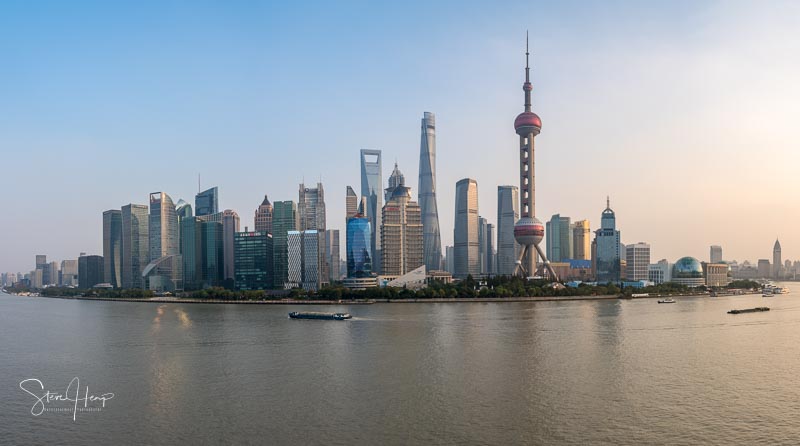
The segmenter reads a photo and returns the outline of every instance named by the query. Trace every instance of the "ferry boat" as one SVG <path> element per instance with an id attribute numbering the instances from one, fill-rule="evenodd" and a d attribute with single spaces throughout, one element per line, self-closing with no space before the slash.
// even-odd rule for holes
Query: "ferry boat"
<path id="1" fill-rule="evenodd" d="M 658 300 L 658 303 L 661 304 L 675 303 L 676 302 L 675 300 L 671 298 L 667 298 L 667 299 Z"/>
<path id="2" fill-rule="evenodd" d="M 773 297 L 774 295 L 773 290 L 768 288 L 765 288 L 762 292 L 762 297 Z"/>
<path id="3" fill-rule="evenodd" d="M 308 319 L 331 320 L 344 320 L 352 318 L 351 314 L 347 313 L 335 313 L 313 312 L 290 312 L 288 316 L 292 319 Z"/>

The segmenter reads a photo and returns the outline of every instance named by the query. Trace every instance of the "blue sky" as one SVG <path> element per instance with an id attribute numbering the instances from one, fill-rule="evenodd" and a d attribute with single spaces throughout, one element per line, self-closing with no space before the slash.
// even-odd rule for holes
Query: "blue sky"
<path id="1" fill-rule="evenodd" d="M 236 210 L 248 227 L 265 192 L 273 200 L 297 199 L 298 182 L 324 181 L 330 229 L 343 227 L 345 185 L 359 189 L 359 148 L 383 149 L 385 180 L 396 159 L 415 193 L 419 145 L 419 121 L 424 111 L 437 113 L 439 210 L 445 245 L 452 242 L 454 184 L 463 177 L 478 179 L 480 214 L 495 222 L 497 184 L 517 184 L 517 139 L 511 123 L 523 105 L 524 31 L 531 30 L 533 106 L 544 122 L 536 147 L 537 215 L 544 220 L 554 213 L 590 220 L 595 230 L 607 195 L 611 195 L 624 242 L 651 242 L 654 260 L 691 255 L 706 259 L 709 244 L 723 244 L 726 259 L 770 258 L 773 239 L 780 235 L 785 258 L 799 258 L 800 236 L 794 235 L 797 153 L 795 121 L 799 111 L 800 6 L 793 2 L 344 2 L 33 2 L 19 1 L 0 4 L 0 154 L 4 160 L 0 183 L 6 199 L 0 226 L 0 271 L 30 271 L 38 252 L 53 259 L 76 258 L 79 252 L 102 253 L 101 211 L 131 203 L 145 203 L 149 192 L 159 191 L 193 202 L 199 172 L 204 186 L 219 186 L 221 207 Z M 742 236 L 741 220 L 746 220 L 750 234 Z"/>

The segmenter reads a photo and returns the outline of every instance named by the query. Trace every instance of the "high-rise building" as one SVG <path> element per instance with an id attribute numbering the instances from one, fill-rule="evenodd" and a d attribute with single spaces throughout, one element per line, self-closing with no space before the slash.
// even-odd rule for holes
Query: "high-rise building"
<path id="1" fill-rule="evenodd" d="M 180 251 L 179 242 L 180 235 L 179 230 L 177 213 L 172 199 L 164 192 L 150 193 L 149 236 L 149 248 L 150 254 L 149 258 L 150 262 L 157 260 L 162 257 L 173 255 L 179 255 Z"/>
<path id="2" fill-rule="evenodd" d="M 479 252 L 479 266 L 480 274 L 484 275 L 491 274 L 487 261 L 488 259 L 487 252 L 489 248 L 488 233 L 488 222 L 484 217 L 478 216 L 478 230 Z"/>
<path id="3" fill-rule="evenodd" d="M 372 234 L 371 251 L 373 258 L 373 268 L 378 270 L 381 266 L 381 256 L 380 233 L 383 203 L 382 187 L 382 171 L 381 150 L 361 149 L 360 154 L 361 178 L 361 195 L 367 198 L 367 203 L 366 216 L 370 219 L 371 227 L 375 229 Z"/>
<path id="4" fill-rule="evenodd" d="M 325 244 L 326 254 L 326 259 L 329 271 L 329 281 L 332 282 L 341 280 L 340 273 L 340 269 L 339 269 L 341 261 L 340 256 L 340 238 L 339 229 L 334 230 L 326 230 L 325 233 L 326 240 Z"/>
<path id="5" fill-rule="evenodd" d="M 122 241 L 123 237 L 122 222 L 122 214 L 121 210 L 108 210 L 103 213 L 103 248 L 104 270 L 104 282 L 116 288 L 122 286 L 122 267 L 121 263 L 122 255 Z"/>
<path id="6" fill-rule="evenodd" d="M 236 232 L 240 232 L 240 219 L 237 213 L 232 210 L 225 210 L 222 217 L 223 229 L 223 244 L 224 256 L 223 278 L 226 287 L 231 288 L 234 286 L 235 278 L 234 237 Z"/>
<path id="7" fill-rule="evenodd" d="M 510 275 L 514 274 L 519 253 L 519 246 L 514 237 L 514 226 L 519 217 L 519 205 L 518 190 L 516 186 L 498 186 L 497 234 L 497 246 L 496 269 L 497 274 L 504 275 Z"/>
<path id="8" fill-rule="evenodd" d="M 572 258 L 578 260 L 591 260 L 591 248 L 590 225 L 589 220 L 581 220 L 574 223 L 572 228 L 573 238 L 573 251 Z"/>
<path id="9" fill-rule="evenodd" d="M 62 260 L 61 265 L 61 279 L 60 286 L 76 287 L 79 285 L 78 266 L 78 260 Z"/>
<path id="10" fill-rule="evenodd" d="M 147 205 L 129 204 L 121 208 L 122 218 L 122 242 L 121 273 L 122 287 L 128 289 L 143 289 L 142 272 L 149 262 L 149 214 Z"/>
<path id="11" fill-rule="evenodd" d="M 273 230 L 273 207 L 266 194 L 261 204 L 255 211 L 254 224 L 255 232 L 264 232 L 272 234 Z"/>
<path id="12" fill-rule="evenodd" d="M 297 205 L 292 201 L 279 201 L 274 203 L 273 224 L 273 246 L 274 259 L 273 263 L 274 271 L 274 285 L 278 288 L 290 288 L 288 274 L 288 264 L 287 235 L 289 231 L 295 231 L 299 229 L 299 215 L 297 211 Z"/>
<path id="13" fill-rule="evenodd" d="M 239 290 L 264 290 L 273 288 L 273 237 L 269 232 L 236 232 L 235 237 L 235 288 Z"/>
<path id="14" fill-rule="evenodd" d="M 318 288 L 327 283 L 329 276 L 329 266 L 325 255 L 326 251 L 325 245 L 326 217 L 326 210 L 324 196 L 324 191 L 322 183 L 318 183 L 316 188 L 308 188 L 300 183 L 299 192 L 298 211 L 300 215 L 300 231 L 316 231 L 319 238 L 317 245 L 320 258 L 318 264 L 319 275 L 317 276 L 320 281 Z M 308 234 L 304 237 L 307 238 Z"/>
<path id="15" fill-rule="evenodd" d="M 442 254 L 441 239 L 436 196 L 436 150 L 435 127 L 435 114 L 425 111 L 421 123 L 421 134 L 418 191 L 418 201 L 421 211 L 421 216 L 423 228 L 423 241 L 424 261 L 427 271 L 437 270 L 441 269 Z"/>
<path id="16" fill-rule="evenodd" d="M 37 277 L 33 278 L 38 280 L 38 286 L 31 286 L 34 288 L 41 288 L 45 285 L 48 285 L 50 282 L 49 272 L 49 268 L 46 255 L 35 255 L 36 262 L 35 271 L 40 271 L 41 278 Z"/>
<path id="17" fill-rule="evenodd" d="M 405 187 L 405 181 L 404 176 L 400 170 L 399 172 L 398 164 L 395 162 L 394 168 L 388 179 L 388 188 L 385 189 L 385 201 L 388 202 L 392 196 L 394 191 L 398 187 Z"/>
<path id="18" fill-rule="evenodd" d="M 320 254 L 319 243 L 320 237 L 317 230 L 308 230 L 306 231 L 289 231 L 287 235 L 288 271 L 288 276 L 287 287 L 292 288 L 301 287 L 306 290 L 314 291 L 319 290 L 321 283 L 319 264 Z"/>
<path id="19" fill-rule="evenodd" d="M 619 282 L 621 277 L 620 254 L 620 231 L 616 230 L 615 219 L 615 213 L 610 207 L 610 200 L 607 199 L 607 206 L 601 216 L 601 228 L 595 231 L 596 255 L 596 278 L 599 283 Z"/>
<path id="20" fill-rule="evenodd" d="M 532 85 L 530 81 L 530 72 L 528 60 L 529 54 L 526 40 L 526 57 L 525 80 L 523 88 L 525 98 L 524 111 L 515 118 L 514 125 L 515 131 L 519 137 L 519 148 L 520 208 L 521 218 L 515 225 L 514 230 L 515 240 L 522 246 L 522 250 L 516 273 L 524 277 L 529 277 L 535 274 L 537 262 L 536 253 L 543 257 L 544 265 L 552 279 L 557 280 L 558 278 L 539 245 L 544 237 L 545 228 L 535 215 L 535 184 L 534 139 L 540 133 L 542 124 L 539 116 L 531 111 L 531 97 Z"/>
<path id="21" fill-rule="evenodd" d="M 649 280 L 650 250 L 650 245 L 646 243 L 640 242 L 638 243 L 626 245 L 626 279 L 629 281 Z"/>
<path id="22" fill-rule="evenodd" d="M 546 238 L 547 256 L 551 262 L 564 262 L 571 258 L 573 251 L 573 230 L 570 217 L 563 217 L 558 214 L 554 214 L 546 224 Z"/>
<path id="23" fill-rule="evenodd" d="M 218 199 L 218 187 L 213 187 L 197 194 L 195 198 L 195 210 L 196 216 L 203 216 L 215 214 L 219 212 Z"/>
<path id="24" fill-rule="evenodd" d="M 452 275 L 455 273 L 455 250 L 454 246 L 446 246 L 445 251 L 445 270 Z"/>
<path id="25" fill-rule="evenodd" d="M 772 277 L 772 266 L 768 259 L 759 259 L 757 265 L 758 278 L 768 278 Z"/>
<path id="26" fill-rule="evenodd" d="M 225 269 L 225 227 L 224 222 L 214 221 L 202 221 L 200 226 L 201 232 L 201 263 L 200 261 L 201 272 L 197 280 L 202 280 L 202 287 L 205 288 L 222 286 L 226 284 Z M 234 279 L 228 284 L 231 289 L 235 283 Z"/>
<path id="27" fill-rule="evenodd" d="M 352 278 L 369 276 L 372 272 L 371 235 L 372 231 L 369 219 L 358 214 L 347 220 L 346 244 L 347 270 L 348 277 Z"/>
<path id="28" fill-rule="evenodd" d="M 494 224 L 486 224 L 486 249 L 484 265 L 485 266 L 486 274 L 496 274 L 495 260 L 494 233 Z"/>
<path id="29" fill-rule="evenodd" d="M 359 201 L 358 197 L 355 192 L 351 186 L 347 186 L 346 193 L 346 221 L 351 218 L 355 216 L 358 212 Z"/>
<path id="30" fill-rule="evenodd" d="M 670 264 L 666 259 L 662 259 L 658 263 L 649 265 L 648 270 L 648 280 L 656 284 L 660 284 L 672 281 L 671 280 L 671 273 L 672 269 Z"/>
<path id="31" fill-rule="evenodd" d="M 710 263 L 717 264 L 721 262 L 722 262 L 722 247 L 717 245 L 712 245 L 710 248 Z"/>
<path id="32" fill-rule="evenodd" d="M 477 182 L 473 179 L 467 178 L 457 181 L 456 188 L 454 237 L 455 259 L 455 277 L 465 278 L 469 275 L 476 276 L 480 274 L 478 196 Z"/>
<path id="33" fill-rule="evenodd" d="M 48 264 L 48 266 L 50 281 L 49 285 L 56 286 L 60 284 L 60 274 L 59 265 L 57 261 L 53 261 Z"/>
<path id="34" fill-rule="evenodd" d="M 383 251 L 381 272 L 385 275 L 394 275 L 401 276 L 419 267 L 424 265 L 423 250 L 423 232 L 420 207 L 416 202 L 411 201 L 410 188 L 405 186 L 402 174 L 395 168 L 397 182 L 391 188 L 391 195 L 382 209 L 381 244 Z"/>
<path id="35" fill-rule="evenodd" d="M 193 216 L 192 209 L 191 205 L 182 199 L 179 199 L 175 206 L 176 211 L 179 221 L 185 218 L 189 218 Z"/>
<path id="36" fill-rule="evenodd" d="M 88 289 L 93 287 L 98 284 L 103 282 L 104 276 L 104 261 L 102 256 L 92 255 L 84 255 L 78 258 L 78 264 L 79 288 L 84 289 Z"/>
<path id="37" fill-rule="evenodd" d="M 777 238 L 773 248 L 773 258 L 772 269 L 773 269 L 772 273 L 774 278 L 778 279 L 782 278 L 782 268 L 781 251 L 781 247 L 780 243 Z"/>
<path id="38" fill-rule="evenodd" d="M 202 289 L 203 285 L 203 221 L 198 217 L 190 217 L 181 219 L 181 253 L 183 265 L 184 290 L 193 290 Z"/>

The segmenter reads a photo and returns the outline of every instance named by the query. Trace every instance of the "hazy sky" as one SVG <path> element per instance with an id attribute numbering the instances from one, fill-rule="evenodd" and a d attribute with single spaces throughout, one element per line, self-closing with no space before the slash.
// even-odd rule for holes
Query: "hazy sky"
<path id="1" fill-rule="evenodd" d="M 443 2 L 128 2 L 9 2 L 0 4 L 0 149 L 3 216 L 0 220 L 0 271 L 30 271 L 39 252 L 53 259 L 76 258 L 80 251 L 102 254 L 102 211 L 129 203 L 146 203 L 149 192 L 162 191 L 193 203 L 199 172 L 204 186 L 220 187 L 220 207 L 236 210 L 248 227 L 265 192 L 273 200 L 298 199 L 298 183 L 325 183 L 328 228 L 343 228 L 345 186 L 360 190 L 359 148 L 383 149 L 385 182 L 396 159 L 415 195 L 422 113 L 429 110 L 437 116 L 438 202 L 443 244 L 452 244 L 455 182 L 469 176 L 478 181 L 480 214 L 495 223 L 497 185 L 518 183 L 518 140 L 512 122 L 523 106 L 524 30 L 531 30 L 533 109 L 542 117 L 543 129 L 536 141 L 537 216 L 546 221 L 554 213 L 590 220 L 594 231 L 609 194 L 624 244 L 644 240 L 652 245 L 652 260 L 690 255 L 707 260 L 709 244 L 722 244 L 725 259 L 769 258 L 776 235 L 782 240 L 784 258 L 799 258 L 797 120 L 800 115 L 800 2 Z"/>

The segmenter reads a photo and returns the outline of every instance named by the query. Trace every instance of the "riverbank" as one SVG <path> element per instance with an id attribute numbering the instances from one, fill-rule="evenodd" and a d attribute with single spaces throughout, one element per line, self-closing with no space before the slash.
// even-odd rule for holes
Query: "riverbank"
<path id="1" fill-rule="evenodd" d="M 377 303 L 405 304 L 422 303 L 467 303 L 471 302 L 488 303 L 543 302 L 574 301 L 609 300 L 618 299 L 630 300 L 639 299 L 656 299 L 665 297 L 661 295 L 656 295 L 629 297 L 621 297 L 617 295 L 596 295 L 592 296 L 548 296 L 526 297 L 492 298 L 436 298 L 414 299 L 381 299 L 359 300 L 341 300 L 337 301 L 323 300 L 282 299 L 270 300 L 236 300 L 198 299 L 171 297 L 133 298 L 120 298 L 69 296 L 37 296 L 37 297 L 76 300 L 131 302 L 166 304 L 172 303 L 191 304 L 231 304 L 254 305 L 369 305 Z M 708 297 L 708 293 L 696 293 L 670 297 L 678 298 Z"/>

